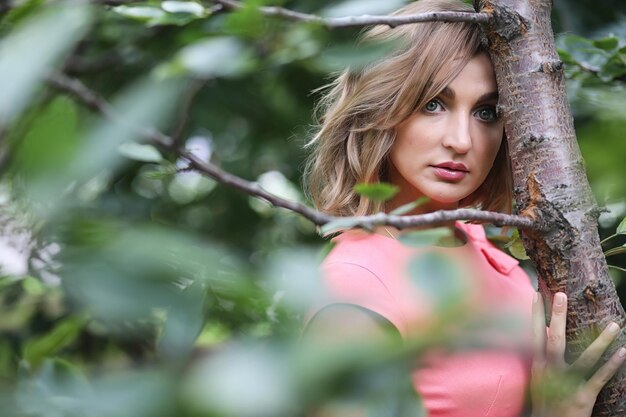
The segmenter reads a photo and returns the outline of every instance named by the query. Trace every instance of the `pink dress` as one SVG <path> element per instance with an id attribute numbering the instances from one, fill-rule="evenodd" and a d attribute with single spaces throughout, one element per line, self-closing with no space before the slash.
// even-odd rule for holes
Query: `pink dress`
<path id="1" fill-rule="evenodd" d="M 489 347 L 452 353 L 432 352 L 425 356 L 413 372 L 413 383 L 431 417 L 517 417 L 521 415 L 530 375 L 530 342 L 531 338 L 530 321 L 534 290 L 528 277 L 515 260 L 495 247 L 487 240 L 482 226 L 457 222 L 455 226 L 467 236 L 467 245 L 455 248 L 427 248 L 421 251 L 434 251 L 458 261 L 463 269 L 462 294 L 455 307 L 467 313 L 468 321 L 458 326 L 468 328 L 472 319 L 477 326 L 472 328 L 472 333 L 480 332 L 479 338 L 490 342 Z M 407 247 L 396 240 L 379 234 L 368 234 L 358 231 L 350 231 L 333 238 L 335 246 L 321 265 L 323 283 L 328 295 L 327 301 L 316 306 L 308 315 L 309 319 L 323 307 L 336 303 L 353 304 L 377 313 L 393 324 L 404 338 L 417 337 L 433 330 L 436 322 L 436 307 L 424 289 L 429 277 L 411 278 L 406 271 L 409 262 L 420 254 L 417 249 Z M 497 329 L 485 324 L 499 318 L 502 323 Z"/>

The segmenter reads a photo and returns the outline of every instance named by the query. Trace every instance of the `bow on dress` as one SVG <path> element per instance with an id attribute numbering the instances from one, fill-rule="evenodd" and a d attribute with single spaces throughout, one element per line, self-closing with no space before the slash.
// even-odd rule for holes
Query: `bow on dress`
<path id="1" fill-rule="evenodd" d="M 466 233 L 473 243 L 480 251 L 489 263 L 501 274 L 508 275 L 519 263 L 518 261 L 495 247 L 493 245 L 487 238 L 484 229 L 481 225 L 473 224 L 460 223 L 460 228 Z"/>

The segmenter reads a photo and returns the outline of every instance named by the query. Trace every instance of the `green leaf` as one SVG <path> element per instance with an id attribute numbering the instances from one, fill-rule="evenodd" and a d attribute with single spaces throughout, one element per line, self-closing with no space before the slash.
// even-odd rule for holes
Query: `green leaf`
<path id="1" fill-rule="evenodd" d="M 412 211 L 416 208 L 426 203 L 431 200 L 427 197 L 423 196 L 412 202 L 408 203 L 397 208 L 390 212 L 389 214 L 394 215 L 403 215 Z"/>
<path id="2" fill-rule="evenodd" d="M 413 283 L 417 286 L 419 290 L 424 292 L 428 299 L 433 300 L 435 305 L 440 311 L 445 310 L 451 307 L 461 298 L 465 291 L 465 285 L 463 281 L 463 276 L 456 261 L 451 258 L 436 252 L 428 252 L 419 255 L 409 262 L 409 267 L 410 275 Z"/>
<path id="3" fill-rule="evenodd" d="M 620 247 L 610 249 L 604 252 L 604 255 L 607 257 L 624 253 L 626 253 L 626 244 Z"/>
<path id="4" fill-rule="evenodd" d="M 595 46 L 592 40 L 576 35 L 565 35 L 558 38 L 559 48 L 565 50 L 571 55 L 567 58 L 572 60 L 576 63 L 580 63 L 592 68 L 600 68 L 605 65 L 609 58 L 609 54 L 606 51 Z"/>
<path id="5" fill-rule="evenodd" d="M 253 0 L 249 0 L 243 3 L 243 7 L 229 13 L 225 20 L 224 27 L 226 29 L 227 33 L 241 37 L 248 38 L 255 38 L 263 32 L 267 20 L 262 14 L 259 9 L 266 1 Z"/>
<path id="6" fill-rule="evenodd" d="M 168 122 L 181 94 L 184 87 L 182 80 L 170 80 L 166 82 L 159 82 L 152 79 L 140 79 L 123 91 L 114 99 L 113 104 L 119 114 L 124 116 L 126 120 L 137 126 L 150 126 L 156 129 L 161 129 Z M 119 156 L 118 147 L 125 142 L 131 142 L 137 138 L 137 133 L 103 118 L 87 133 L 83 147 L 73 162 L 70 172 L 75 179 L 84 179 L 91 178 L 103 170 L 113 168 L 123 160 Z"/>
<path id="7" fill-rule="evenodd" d="M 163 1 L 161 5 L 163 10 L 169 13 L 174 13 L 191 14 L 198 17 L 203 17 L 206 13 L 206 9 L 202 5 L 192 1 Z"/>
<path id="8" fill-rule="evenodd" d="M 63 320 L 59 323 L 48 333 L 39 337 L 30 339 L 25 345 L 23 355 L 24 359 L 32 365 L 36 367 L 45 359 L 55 355 L 63 348 L 71 344 L 79 334 L 84 326 L 87 322 L 86 316 L 73 316 Z"/>
<path id="9" fill-rule="evenodd" d="M 36 296 L 40 296 L 44 294 L 46 290 L 45 286 L 40 280 L 33 277 L 27 277 L 22 280 L 22 285 L 25 291 L 31 295 Z"/>
<path id="10" fill-rule="evenodd" d="M 203 309 L 206 295 L 200 281 L 192 283 L 190 287 L 186 288 L 180 293 L 178 297 L 173 298 L 160 334 L 157 346 L 160 352 L 170 358 L 178 358 L 182 359 L 189 354 L 193 345 L 195 340 L 201 332 L 204 322 Z"/>
<path id="11" fill-rule="evenodd" d="M 620 223 L 617 227 L 616 232 L 616 234 L 626 234 L 626 216 Z"/>
<path id="12" fill-rule="evenodd" d="M 44 77 L 53 69 L 55 65 L 71 48 L 74 43 L 80 40 L 88 27 L 90 17 L 85 7 L 77 5 L 69 5 L 62 7 L 48 7 L 35 16 L 26 20 L 0 42 L 0 80 L 2 80 L 2 94 L 0 94 L 0 123 L 7 123 L 20 114 L 27 105 Z"/>
<path id="13" fill-rule="evenodd" d="M 60 167 L 66 166 L 71 163 L 79 144 L 79 111 L 75 103 L 67 97 L 60 96 L 53 100 L 43 108 L 39 108 L 23 138 L 19 138 L 19 142 L 12 166 L 21 175 L 28 179 L 43 178 L 56 175 Z"/>
<path id="14" fill-rule="evenodd" d="M 153 180 L 157 180 L 166 179 L 171 177 L 176 174 L 176 166 L 166 161 L 161 161 L 166 163 L 158 166 L 148 166 L 149 168 L 143 171 L 142 171 L 140 175 L 147 179 Z"/>
<path id="15" fill-rule="evenodd" d="M 171 25 L 183 26 L 193 21 L 207 16 L 208 12 L 203 6 L 198 3 L 190 1 L 163 1 L 160 8 L 156 6 L 146 5 L 124 6 L 118 6 L 112 9 L 119 14 L 132 19 L 142 22 L 148 26 Z"/>
<path id="16" fill-rule="evenodd" d="M 59 385 L 63 384 L 74 383 L 76 387 L 82 386 L 86 388 L 89 384 L 88 378 L 80 367 L 58 357 L 44 360 L 41 367 L 41 370 L 38 376 L 38 382 L 52 392 L 53 392 L 60 388 Z"/>
<path id="17" fill-rule="evenodd" d="M 619 39 L 614 35 L 610 35 L 606 37 L 601 39 L 595 40 L 593 40 L 593 45 L 598 48 L 609 51 L 617 48 L 619 44 Z"/>
<path id="18" fill-rule="evenodd" d="M 316 257 L 319 265 L 328 255 L 333 249 L 336 245 L 336 243 L 332 241 L 327 241 L 322 247 L 319 252 L 319 253 Z"/>
<path id="19" fill-rule="evenodd" d="M 249 50 L 245 48 L 241 41 L 233 37 L 212 37 L 214 38 L 205 39 L 183 48 L 172 62 L 163 65 L 157 68 L 157 72 L 165 75 L 186 72 L 202 78 L 227 77 L 234 77 L 239 76 L 245 73 L 251 68 L 252 60 L 252 56 Z"/>
<path id="20" fill-rule="evenodd" d="M 130 129 L 126 124 L 114 123 L 104 117 L 100 117 L 87 129 L 69 162 L 61 166 L 56 165 L 57 173 L 31 182 L 28 186 L 28 192 L 33 201 L 45 201 L 45 205 L 41 205 L 39 215 L 49 219 L 58 215 L 64 215 L 64 209 L 75 201 L 67 193 L 69 184 L 82 185 L 102 173 L 114 171 L 125 161 L 118 151 L 118 147 L 123 143 L 140 139 L 136 130 Z M 128 87 L 113 100 L 113 106 L 118 114 L 123 116 L 128 123 L 134 126 L 149 126 L 155 129 L 162 129 L 174 112 L 172 111 L 184 86 L 183 80 L 169 80 L 165 82 L 156 82 L 152 79 L 141 79 Z"/>
<path id="21" fill-rule="evenodd" d="M 151 145 L 145 144 L 140 144 L 136 142 L 126 142 L 128 143 L 123 143 L 118 147 L 118 151 L 127 158 L 139 161 L 148 162 L 159 162 L 163 160 L 162 156 L 158 149 Z"/>
<path id="22" fill-rule="evenodd" d="M 341 218 L 330 222 L 324 225 L 320 229 L 320 233 L 323 235 L 330 233 L 333 233 L 339 231 L 353 228 L 357 223 L 358 225 L 358 220 L 345 218 L 347 219 Z"/>
<path id="23" fill-rule="evenodd" d="M 513 257 L 520 260 L 526 260 L 530 259 L 527 254 L 523 245 L 522 241 L 520 239 L 516 239 L 518 240 L 514 240 L 508 247 L 508 250 Z"/>
<path id="24" fill-rule="evenodd" d="M 6 339 L 0 340 L 0 377 L 7 379 L 13 374 L 14 370 L 14 353 L 12 344 L 9 338 L 4 338 Z"/>
<path id="25" fill-rule="evenodd" d="M 444 227 L 434 228 L 410 232 L 401 234 L 398 240 L 405 245 L 412 247 L 426 247 L 439 246 L 443 239 L 451 237 L 451 229 Z"/>
<path id="26" fill-rule="evenodd" d="M 24 0 L 18 4 L 12 3 L 9 11 L 4 15 L 0 21 L 0 31 L 4 32 L 4 30 L 18 23 L 32 14 L 36 14 L 38 9 L 40 9 L 42 4 L 44 4 L 46 0 Z"/>
<path id="27" fill-rule="evenodd" d="M 521 239 L 519 235 L 519 231 L 515 228 L 511 239 L 505 246 L 508 250 L 511 255 L 517 259 L 522 260 L 526 260 L 530 259 L 527 254 L 524 247 Z"/>
<path id="28" fill-rule="evenodd" d="M 571 53 L 566 50 L 561 48 L 557 48 L 557 51 L 561 60 L 562 61 L 567 64 L 577 64 L 577 62 L 573 57 Z"/>
<path id="29" fill-rule="evenodd" d="M 163 16 L 155 19 L 152 19 L 146 22 L 146 26 L 149 27 L 174 25 L 175 26 L 183 26 L 189 23 L 198 19 L 198 17 L 192 14 L 174 13 L 168 13 Z"/>
<path id="30" fill-rule="evenodd" d="M 158 7 L 154 6 L 128 6 L 123 5 L 119 6 L 113 7 L 113 11 L 123 16 L 140 21 L 144 22 L 148 22 L 152 20 L 161 18 L 165 16 L 166 12 Z"/>
<path id="31" fill-rule="evenodd" d="M 354 191 L 359 194 L 372 200 L 380 202 L 386 201 L 394 197 L 400 190 L 398 186 L 391 184 L 385 183 L 379 182 L 381 183 L 362 183 L 354 185 Z"/>

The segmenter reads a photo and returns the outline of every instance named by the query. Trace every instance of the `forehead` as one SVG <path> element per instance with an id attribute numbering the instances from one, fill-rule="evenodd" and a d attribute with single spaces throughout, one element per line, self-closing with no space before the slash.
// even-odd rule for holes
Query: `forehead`
<path id="1" fill-rule="evenodd" d="M 464 66 L 456 77 L 448 84 L 444 90 L 449 93 L 451 89 L 457 96 L 468 95 L 483 95 L 483 94 L 497 91 L 497 86 L 492 63 L 485 53 L 480 53 L 475 56 Z"/>

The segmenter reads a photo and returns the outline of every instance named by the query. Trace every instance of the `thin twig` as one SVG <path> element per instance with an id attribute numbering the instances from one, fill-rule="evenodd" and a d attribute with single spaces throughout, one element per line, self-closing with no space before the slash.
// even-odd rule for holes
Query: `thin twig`
<path id="1" fill-rule="evenodd" d="M 425 214 L 406 216 L 402 216 L 379 213 L 373 215 L 352 217 L 358 227 L 370 229 L 376 226 L 387 225 L 402 229 L 419 226 L 439 224 L 461 219 L 488 222 L 498 225 L 508 225 L 523 228 L 536 228 L 534 221 L 527 217 L 472 209 L 459 209 L 455 210 L 443 210 Z M 220 169 L 214 165 L 203 161 L 192 154 L 188 153 L 181 156 L 190 161 L 191 165 L 198 171 L 210 177 L 223 184 L 232 186 L 245 192 L 250 195 L 263 199 L 275 206 L 285 208 L 302 215 L 319 226 L 341 219 L 349 219 L 345 217 L 330 216 L 295 202 L 283 199 L 266 191 L 256 183 L 250 182 Z"/>
<path id="2" fill-rule="evenodd" d="M 313 23 L 320 24 L 330 29 L 340 28 L 370 26 L 371 25 L 386 25 L 392 27 L 414 23 L 438 21 L 441 22 L 463 22 L 486 23 L 491 19 L 491 15 L 487 13 L 465 12 L 433 12 L 399 16 L 368 15 L 341 17 L 331 17 L 325 18 L 318 15 L 303 13 L 280 7 L 272 6 L 258 7 L 260 13 L 266 16 L 279 17 L 288 20 L 309 23 Z M 235 0 L 212 0 L 216 3 L 222 5 L 225 9 L 237 10 L 246 6 L 242 3 Z"/>
<path id="3" fill-rule="evenodd" d="M 389 225 L 401 229 L 418 226 L 433 225 L 458 220 L 468 220 L 488 222 L 498 225 L 507 225 L 530 229 L 539 227 L 537 223 L 528 217 L 471 209 L 463 209 L 444 211 L 438 211 L 430 213 L 410 216 L 401 216 L 382 213 L 367 216 L 351 217 L 339 217 L 327 215 L 300 203 L 284 199 L 268 192 L 255 182 L 251 182 L 223 170 L 212 163 L 204 161 L 192 153 L 175 145 L 173 138 L 154 129 L 134 126 L 126 121 L 116 113 L 110 104 L 98 94 L 88 88 L 81 81 L 59 74 L 48 77 L 48 82 L 56 89 L 67 94 L 115 123 L 120 123 L 141 135 L 144 139 L 174 152 L 189 161 L 191 167 L 202 174 L 211 178 L 220 183 L 239 189 L 247 194 L 264 200 L 276 207 L 284 208 L 301 215 L 317 225 L 321 226 L 339 220 L 354 220 L 354 227 L 359 227 L 367 229 L 382 225 Z"/>
<path id="4" fill-rule="evenodd" d="M 626 269 L 613 265 L 608 264 L 607 266 L 610 268 L 611 268 L 624 272 L 626 272 Z"/>
<path id="5" fill-rule="evenodd" d="M 619 234 L 614 234 L 604 239 L 600 242 L 600 246 L 601 245 L 605 243 L 615 237 L 619 236 Z"/>

